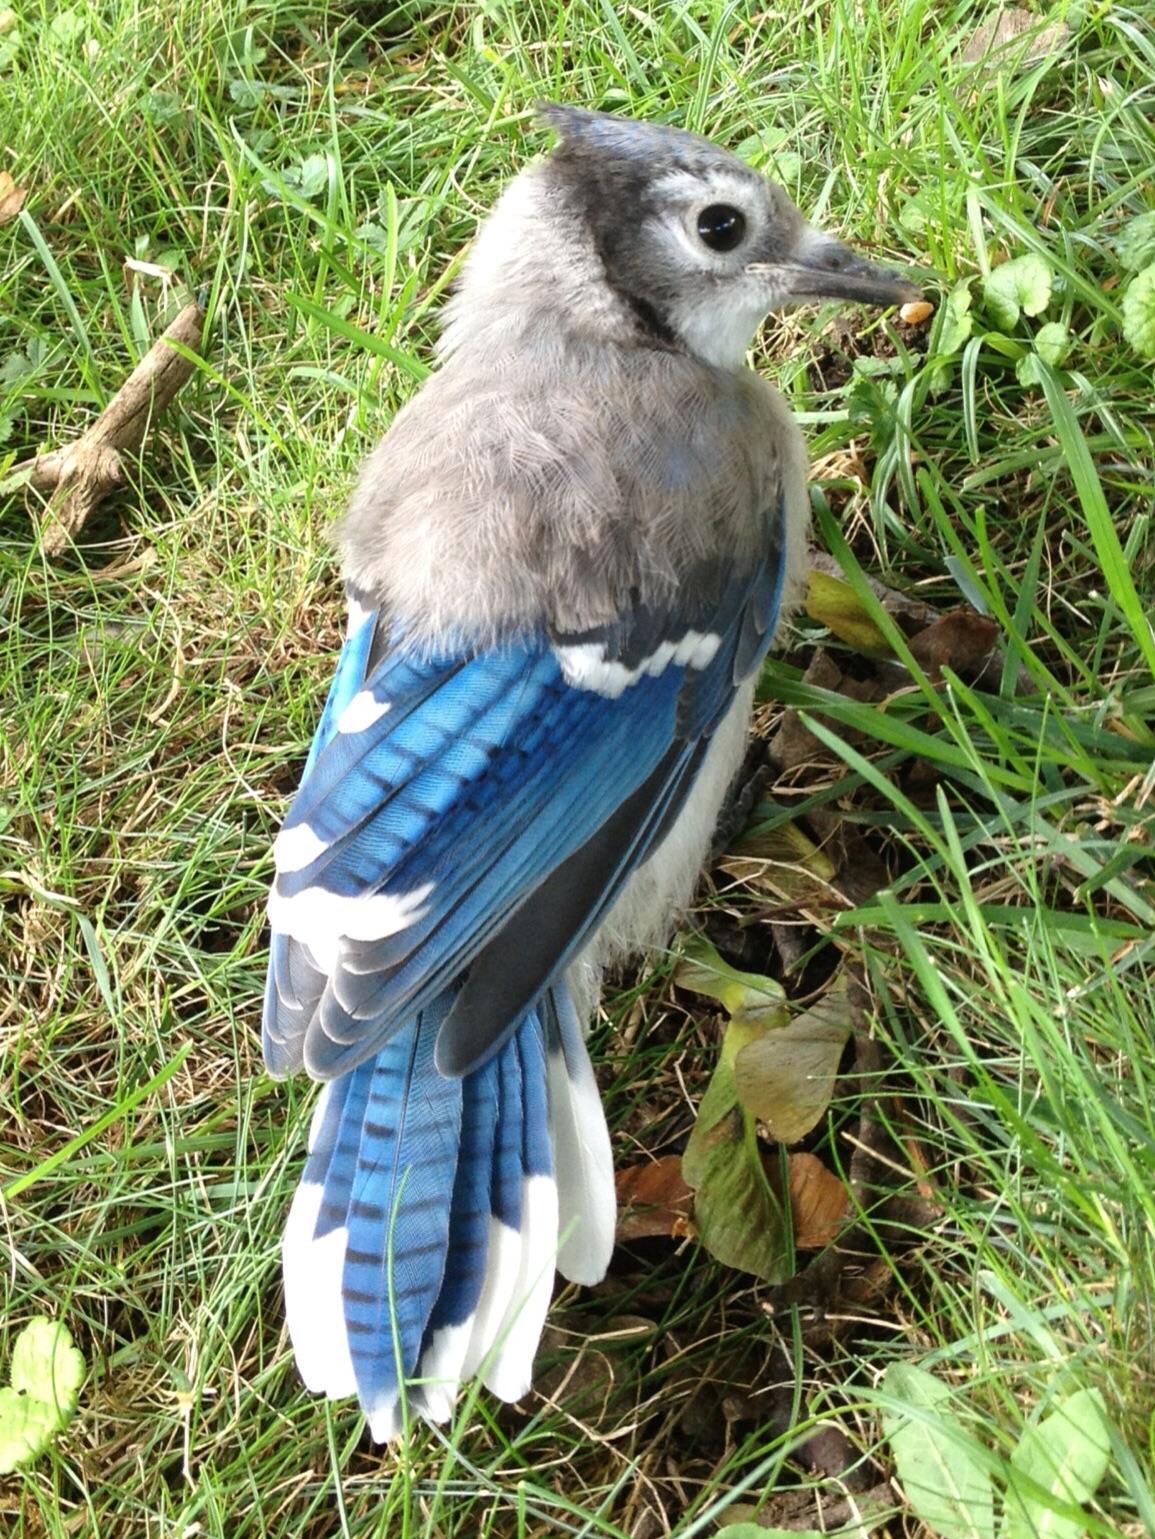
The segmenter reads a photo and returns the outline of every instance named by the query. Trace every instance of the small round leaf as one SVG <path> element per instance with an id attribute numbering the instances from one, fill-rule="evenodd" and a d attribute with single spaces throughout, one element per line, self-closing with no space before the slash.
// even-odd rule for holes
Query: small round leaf
<path id="1" fill-rule="evenodd" d="M 1139 272 L 1129 285 L 1123 297 L 1122 303 L 1124 336 L 1140 356 L 1155 360 L 1155 263 Z"/>
<path id="2" fill-rule="evenodd" d="M 13 1389 L 42 1401 L 53 1411 L 61 1426 L 75 1408 L 79 1389 L 85 1377 L 84 1359 L 63 1323 L 39 1316 L 29 1321 L 16 1340 L 13 1350 L 10 1377 Z"/>
<path id="3" fill-rule="evenodd" d="M 0 1475 L 10 1473 L 21 1465 L 34 1459 L 47 1447 L 58 1428 L 58 1419 L 51 1405 L 9 1387 L 2 1387 L 0 1391 Z"/>

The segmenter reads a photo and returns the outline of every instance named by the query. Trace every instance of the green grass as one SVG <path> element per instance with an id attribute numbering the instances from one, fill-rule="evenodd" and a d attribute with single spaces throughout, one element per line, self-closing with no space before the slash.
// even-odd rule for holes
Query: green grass
<path id="1" fill-rule="evenodd" d="M 1098 1386 L 1115 1430 L 1114 1463 L 1089 1524 L 1097 1535 L 1155 1528 L 1155 1059 L 1152 518 L 1155 484 L 1150 367 L 1122 340 L 1115 236 L 1154 200 L 1155 35 L 1138 6 L 1069 6 L 1067 43 L 1018 68 L 975 74 L 957 56 L 983 9 L 886 0 L 807 5 L 395 4 L 109 0 L 75 10 L 27 0 L 0 39 L 3 165 L 29 194 L 21 218 L 0 228 L 0 409 L 11 463 L 77 435 L 191 289 L 212 317 L 205 363 L 152 436 L 131 483 L 64 559 L 41 556 L 23 493 L 11 492 L 0 527 L 0 1175 L 0 1377 L 16 1330 L 36 1312 L 66 1320 L 91 1365 L 76 1421 L 34 1466 L 0 1482 L 5 1531 L 31 1536 L 614 1535 L 711 1534 L 726 1503 L 817 1480 L 798 1453 L 813 1424 L 842 1429 L 889 1472 L 873 1392 L 888 1361 L 917 1360 L 955 1383 L 996 1458 L 1072 1387 Z M 888 865 L 892 885 L 859 911 L 820 914 L 810 941 L 843 949 L 869 988 L 875 1033 L 895 1063 L 881 1108 L 938 1216 L 904 1248 L 883 1225 L 892 1285 L 870 1328 L 793 1358 L 798 1427 L 785 1435 L 756 1414 L 801 1326 L 763 1313 L 764 1290 L 689 1248 L 625 1261 L 601 1291 L 559 1299 L 541 1378 L 559 1393 L 510 1412 L 480 1394 L 449 1443 L 421 1430 L 407 1451 L 373 1451 L 352 1408 L 319 1405 L 301 1390 L 283 1341 L 276 1246 L 300 1159 L 309 1090 L 264 1079 L 257 1044 L 268 847 L 301 766 L 338 643 L 339 592 L 326 535 L 358 461 L 430 365 L 438 304 L 474 225 L 505 178 L 543 145 L 529 109 L 542 96 L 679 121 L 774 167 L 807 213 L 879 254 L 973 282 L 974 332 L 943 355 L 941 319 L 929 337 L 856 315 L 853 345 L 824 335 L 833 312 L 771 323 L 756 359 L 802 414 L 820 473 L 821 528 L 855 583 L 859 570 L 947 609 L 977 593 L 998 625 L 1005 667 L 976 686 L 910 669 L 883 709 L 822 693 L 802 676 L 819 634 L 805 624 L 768 672 L 766 699 L 806 710 L 829 747 L 817 777 L 772 788 L 770 821 L 835 806 Z M 717 1025 L 657 967 L 609 1003 L 626 1036 L 598 1032 L 621 1163 L 680 1146 L 716 1053 Z M 1043 254 L 1056 280 L 1046 313 L 999 330 L 984 307 L 982 274 L 1027 251 Z M 1063 322 L 1072 342 L 1061 367 L 1025 386 L 1014 367 L 1044 321 Z M 848 1122 L 833 1118 L 825 1155 L 849 1161 Z M 765 899 L 731 889 L 721 906 L 746 921 Z"/>

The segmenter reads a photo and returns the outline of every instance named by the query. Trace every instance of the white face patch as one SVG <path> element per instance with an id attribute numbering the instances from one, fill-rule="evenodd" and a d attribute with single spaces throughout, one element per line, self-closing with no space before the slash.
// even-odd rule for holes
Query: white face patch
<path id="1" fill-rule="evenodd" d="M 669 322 L 672 328 L 694 354 L 708 364 L 730 371 L 742 369 L 746 354 L 763 319 L 775 305 L 775 296 L 768 285 L 759 292 L 737 294 L 724 290 L 715 292 L 703 291 L 701 295 L 682 300 L 670 307 Z"/>
<path id="2" fill-rule="evenodd" d="M 705 175 L 676 170 L 657 180 L 653 190 L 654 202 L 667 204 L 649 227 L 683 275 L 677 285 L 678 297 L 664 306 L 663 317 L 692 353 L 708 364 L 728 370 L 740 369 L 760 323 L 770 311 L 791 300 L 784 279 L 769 262 L 754 262 L 755 255 L 766 251 L 769 235 L 775 233 L 774 245 L 791 244 L 808 228 L 784 192 L 755 174 L 719 166 Z M 744 223 L 744 232 L 732 250 L 715 250 L 703 240 L 699 231 L 700 216 L 717 207 L 738 212 Z"/>
<path id="3" fill-rule="evenodd" d="M 655 183 L 652 195 L 668 204 L 671 213 L 662 220 L 666 227 L 676 238 L 695 266 L 722 274 L 737 274 L 741 272 L 751 249 L 755 249 L 766 224 L 767 187 L 758 181 L 719 168 L 707 178 L 682 171 L 673 172 Z M 716 252 L 702 241 L 697 231 L 697 215 L 714 205 L 727 205 L 739 211 L 745 220 L 745 235 L 732 252 Z"/>
<path id="4" fill-rule="evenodd" d="M 605 644 L 601 642 L 581 643 L 553 648 L 564 677 L 571 686 L 590 690 L 608 698 L 618 698 L 628 688 L 645 676 L 658 677 L 670 663 L 702 670 L 712 661 L 720 644 L 720 635 L 689 630 L 678 642 L 667 641 L 660 644 L 651 655 L 632 668 L 618 661 L 605 659 Z"/>

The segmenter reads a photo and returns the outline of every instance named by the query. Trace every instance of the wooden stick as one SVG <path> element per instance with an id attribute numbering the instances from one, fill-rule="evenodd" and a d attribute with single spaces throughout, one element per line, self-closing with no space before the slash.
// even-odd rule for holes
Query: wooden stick
<path id="1" fill-rule="evenodd" d="M 52 494 L 42 520 L 41 542 L 44 552 L 54 556 L 70 544 L 102 500 L 124 482 L 123 456 L 138 451 L 153 419 L 164 410 L 194 370 L 195 365 L 167 344 L 174 341 L 193 351 L 199 351 L 205 316 L 199 304 L 189 303 L 149 350 L 99 417 L 74 443 L 39 456 L 19 466 L 33 490 Z"/>

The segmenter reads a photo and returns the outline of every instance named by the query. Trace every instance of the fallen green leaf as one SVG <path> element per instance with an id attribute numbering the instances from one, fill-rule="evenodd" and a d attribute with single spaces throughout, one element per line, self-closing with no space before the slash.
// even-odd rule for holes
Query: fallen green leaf
<path id="1" fill-rule="evenodd" d="M 789 1530 L 777 1527 L 765 1527 L 756 1522 L 743 1522 L 729 1525 L 717 1531 L 716 1539 L 844 1539 L 844 1536 L 864 1534 L 867 1530 L 861 1526 L 848 1530 L 840 1530 L 824 1533 L 813 1530 Z"/>
<path id="2" fill-rule="evenodd" d="M 1135 273 L 1155 261 L 1155 211 L 1149 211 L 1132 218 L 1120 231 L 1114 241 L 1116 254 L 1124 268 Z"/>
<path id="3" fill-rule="evenodd" d="M 723 1517 L 733 1515 L 733 1519 L 719 1530 L 716 1539 L 869 1539 L 869 1535 L 885 1521 L 887 1514 L 865 1512 L 859 1519 L 839 1528 L 821 1531 L 809 1530 L 785 1529 L 760 1522 L 759 1507 L 751 1503 L 737 1502 L 728 1507 Z"/>
<path id="4" fill-rule="evenodd" d="M 772 1028 L 739 1016 L 727 1028 L 720 1057 L 704 1097 L 682 1159 L 682 1176 L 695 1191 L 694 1217 L 702 1245 L 723 1264 L 777 1282 L 785 1278 L 789 1244 L 783 1211 L 766 1174 L 753 1116 L 739 1105 L 734 1078 L 734 1061 L 745 1047 Z"/>
<path id="5" fill-rule="evenodd" d="M 941 203 L 940 189 L 936 186 L 921 188 L 906 199 L 897 213 L 897 222 L 909 233 L 918 234 L 925 230 L 937 217 Z"/>
<path id="6" fill-rule="evenodd" d="M 52 41 L 64 46 L 70 45 L 84 35 L 87 29 L 87 22 L 79 10 L 74 8 L 66 8 L 57 12 L 49 23 L 48 32 Z"/>
<path id="7" fill-rule="evenodd" d="M 733 856 L 803 867 L 820 881 L 829 882 L 836 876 L 837 868 L 830 856 L 795 823 L 790 821 L 763 828 L 758 827 L 759 814 L 766 818 L 777 809 L 763 803 L 752 815 L 752 827 L 731 847 Z"/>
<path id="8" fill-rule="evenodd" d="M 1005 1512 L 1000 1539 L 1081 1539 L 1086 1527 L 1081 1520 L 1057 1511 L 1054 1502 L 1080 1507 L 1093 1497 L 1110 1463 L 1110 1441 L 1103 1399 L 1097 1390 L 1085 1389 L 1072 1394 L 1036 1426 L 1027 1427 L 1011 1457 Z"/>
<path id="9" fill-rule="evenodd" d="M 829 898 L 828 886 L 837 876 L 837 868 L 824 849 L 816 844 L 793 822 L 755 829 L 740 839 L 720 862 L 722 869 L 749 890 L 770 895 L 779 901 L 800 908 Z"/>
<path id="10" fill-rule="evenodd" d="M 675 971 L 674 980 L 679 986 L 718 1001 L 732 1018 L 762 1019 L 782 1014 L 785 996 L 782 987 L 769 977 L 740 971 L 727 964 L 704 935 L 694 934 L 685 941 L 682 948 L 682 958 Z"/>
<path id="11" fill-rule="evenodd" d="M 1061 366 L 1066 357 L 1070 347 L 1070 335 L 1066 326 L 1060 322 L 1048 322 L 1043 325 L 1035 335 L 1034 346 L 1037 354 L 1053 367 Z"/>
<path id="12" fill-rule="evenodd" d="M 329 162 L 325 155 L 316 154 L 304 158 L 296 165 L 287 167 L 282 173 L 284 186 L 304 198 L 311 199 L 325 191 L 329 181 Z M 264 181 L 263 186 L 272 196 L 277 196 L 280 189 L 271 181 Z"/>
<path id="13" fill-rule="evenodd" d="M 53 1406 L 6 1386 L 0 1389 L 0 1474 L 10 1474 L 21 1465 L 38 1457 L 58 1430 L 58 1420 Z"/>
<path id="14" fill-rule="evenodd" d="M 779 1527 L 764 1526 L 755 1521 L 742 1521 L 717 1530 L 716 1539 L 867 1539 L 873 1528 L 879 1526 L 879 1520 L 872 1524 L 866 1521 L 839 1529 L 822 1531 L 810 1530 L 786 1529 Z"/>
<path id="15" fill-rule="evenodd" d="M 797 1142 L 817 1125 L 829 1105 L 841 1055 L 851 1031 L 850 1006 L 846 978 L 841 975 L 820 1001 L 786 1025 L 746 1044 L 734 1058 L 735 1091 L 742 1106 L 762 1121 L 773 1137 L 786 1144 Z"/>
<path id="16" fill-rule="evenodd" d="M 887 1408 L 883 1412 L 883 1425 L 894 1455 L 899 1480 L 917 1516 L 941 1539 L 994 1539 L 992 1482 L 969 1431 L 953 1409 L 951 1388 L 926 1371 L 911 1364 L 892 1363 L 881 1381 L 885 1393 L 911 1410 Z"/>
<path id="17" fill-rule="evenodd" d="M 892 656 L 892 650 L 884 635 L 864 608 L 856 592 L 848 583 L 820 571 L 811 570 L 808 574 L 808 583 L 804 606 L 807 615 L 827 627 L 829 631 L 862 655 L 878 658 Z"/>
<path id="18" fill-rule="evenodd" d="M 948 386 L 954 370 L 952 360 L 972 334 L 974 322 L 971 313 L 972 297 L 969 286 L 970 280 L 965 280 L 953 289 L 941 307 L 931 347 L 932 356 L 938 360 L 930 376 L 930 387 L 932 394 L 938 394 Z"/>
<path id="19" fill-rule="evenodd" d="M 1026 386 L 1041 385 L 1042 377 L 1039 363 L 1040 358 L 1054 369 L 1061 366 L 1070 348 L 1070 334 L 1065 326 L 1058 322 L 1049 322 L 1041 327 L 1034 338 L 1034 350 L 1023 355 L 1016 363 L 1016 374 L 1020 382 Z"/>
<path id="20" fill-rule="evenodd" d="M 973 327 L 973 318 L 971 314 L 972 298 L 968 279 L 955 287 L 947 297 L 941 309 L 937 335 L 933 348 L 937 354 L 946 355 L 955 353 L 971 335 Z"/>
<path id="21" fill-rule="evenodd" d="M 14 1342 L 10 1377 L 12 1386 L 0 1388 L 0 1474 L 9 1472 L 43 1452 L 55 1434 L 65 1426 L 75 1409 L 78 1391 L 85 1375 L 84 1361 L 65 1325 L 38 1315 L 27 1324 Z"/>
<path id="22" fill-rule="evenodd" d="M 62 1425 L 75 1408 L 79 1389 L 85 1377 L 85 1363 L 66 1326 L 61 1322 L 38 1316 L 29 1321 L 17 1338 L 13 1349 L 10 1379 L 13 1388 L 46 1403 L 60 1415 Z"/>

